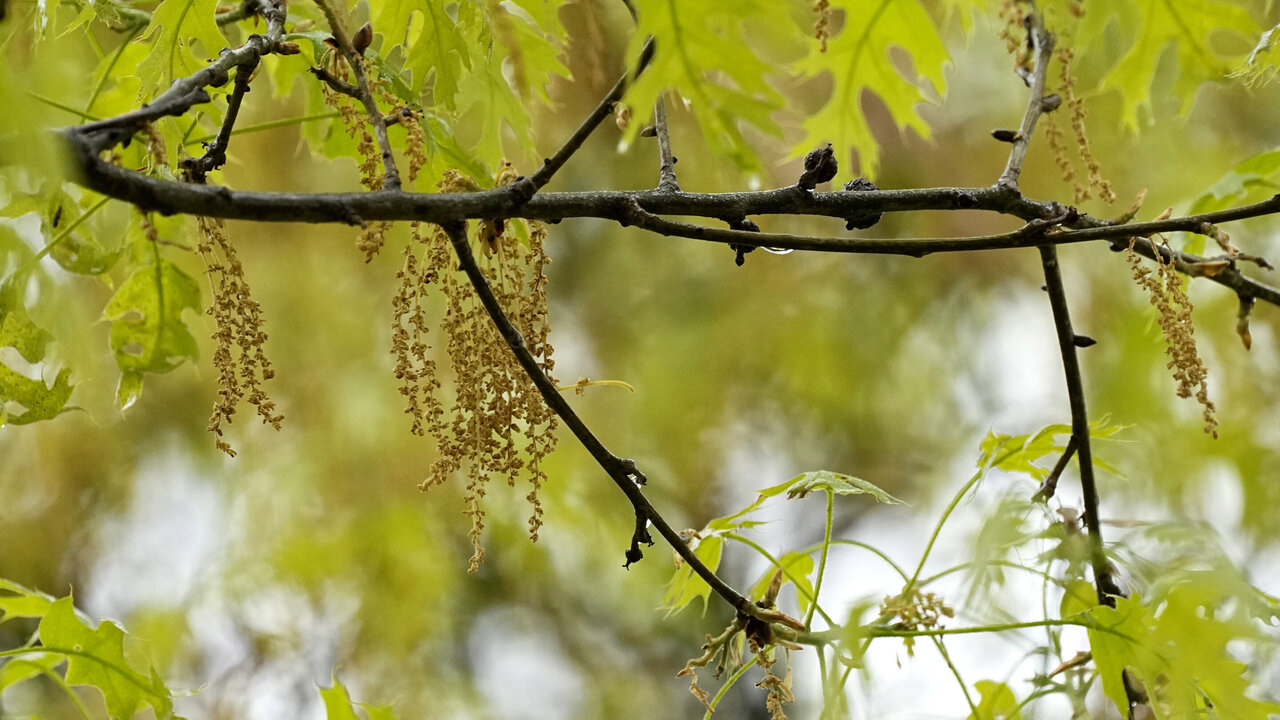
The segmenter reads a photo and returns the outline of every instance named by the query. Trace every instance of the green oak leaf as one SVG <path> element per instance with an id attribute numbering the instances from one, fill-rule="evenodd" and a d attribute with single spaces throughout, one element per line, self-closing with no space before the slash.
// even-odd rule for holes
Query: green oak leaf
<path id="1" fill-rule="evenodd" d="M 872 483 L 856 477 L 823 470 L 824 471 L 807 472 L 792 479 L 787 494 L 788 499 L 801 498 L 816 490 L 821 490 L 837 495 L 855 495 L 862 494 L 869 495 L 879 502 L 886 504 L 906 504 Z"/>
<path id="2" fill-rule="evenodd" d="M 1176 73 L 1170 94 L 1178 101 L 1181 116 L 1189 113 L 1196 92 L 1204 82 L 1223 79 L 1246 58 L 1247 53 L 1222 50 L 1228 46 L 1211 36 L 1218 33 L 1234 33 L 1249 39 L 1257 38 L 1262 29 L 1241 3 L 1218 0 L 1153 0 L 1146 2 L 1125 2 L 1090 5 L 1085 16 L 1099 13 L 1091 21 L 1095 27 L 1104 27 L 1110 18 L 1121 32 L 1124 54 L 1099 82 L 1099 89 L 1115 89 L 1122 95 L 1122 121 L 1127 129 L 1136 132 L 1142 127 L 1140 113 L 1150 114 L 1153 83 L 1161 61 L 1169 47 L 1173 46 L 1177 62 Z"/>
<path id="3" fill-rule="evenodd" d="M 798 157 L 825 141 L 833 143 L 841 160 L 853 150 L 858 152 L 862 174 L 873 179 L 879 169 L 879 148 L 861 106 L 864 91 L 879 96 L 899 130 L 912 129 L 925 138 L 931 137 L 930 129 L 916 107 L 929 99 L 925 85 L 926 80 L 939 98 L 945 95 L 947 87 L 944 71 L 950 57 L 932 18 L 918 0 L 835 0 L 830 7 L 845 11 L 845 26 L 829 42 L 825 54 L 815 45 L 797 67 L 800 71 L 812 76 L 829 71 L 835 84 L 831 97 L 824 107 L 804 121 L 805 137 L 793 147 L 792 156 Z M 912 76 L 906 76 L 890 54 L 895 48 L 911 57 Z"/>
<path id="4" fill-rule="evenodd" d="M 208 60 L 217 56 L 218 52 L 230 45 L 215 21 L 217 0 L 163 0 L 153 12 L 151 21 L 141 37 L 152 42 L 149 54 L 137 67 L 136 75 L 143 80 L 143 92 L 148 96 L 154 95 L 156 91 L 166 89 L 173 80 L 191 75 L 205 67 Z M 194 41 L 202 45 L 203 57 L 197 56 L 193 50 Z"/>
<path id="5" fill-rule="evenodd" d="M 103 318 L 111 322 L 110 342 L 118 367 L 123 371 L 116 399 L 122 409 L 128 408 L 140 396 L 143 373 L 167 373 L 197 353 L 196 341 L 181 318 L 184 308 L 199 308 L 200 294 L 196 282 L 174 265 L 160 258 L 156 263 L 139 267 L 121 285 L 104 308 Z"/>
<path id="6" fill-rule="evenodd" d="M 152 707 L 158 719 L 173 718 L 172 694 L 152 671 L 149 676 L 136 671 L 126 659 L 124 643 L 126 635 L 120 626 L 110 621 L 100 621 L 96 628 L 89 626 L 77 616 L 70 596 L 55 601 L 40 622 L 38 631 L 41 644 L 52 652 L 65 655 L 67 662 L 65 681 L 71 685 L 91 685 L 102 692 L 109 716 L 114 719 L 129 720 L 145 704 Z"/>
<path id="7" fill-rule="evenodd" d="M 648 37 L 653 37 L 655 50 L 649 66 L 627 91 L 622 102 L 631 108 L 632 117 L 623 139 L 627 143 L 633 142 L 641 129 L 652 120 L 655 100 L 664 92 L 675 91 L 689 104 L 711 149 L 748 171 L 761 170 L 760 162 L 743 133 L 744 124 L 768 135 L 780 138 L 781 129 L 771 115 L 785 105 L 782 96 L 766 79 L 774 73 L 775 66 L 758 55 L 747 29 L 746 18 L 754 18 L 776 35 L 800 36 L 799 28 L 787 12 L 786 4 L 767 0 L 741 0 L 731 3 L 707 2 L 677 2 L 673 0 L 641 0 L 637 2 L 638 22 L 627 51 L 628 58 L 637 58 Z"/>
<path id="8" fill-rule="evenodd" d="M 704 615 L 706 610 L 711 588 L 700 576 L 696 574 L 688 563 L 682 563 L 668 583 L 662 606 L 669 615 L 679 611 L 696 599 L 702 599 Z M 694 549 L 695 555 L 713 572 L 717 570 L 721 561 L 724 545 L 724 538 L 717 534 L 701 537 Z"/>
<path id="9" fill-rule="evenodd" d="M 975 682 L 974 686 L 981 696 L 973 712 L 969 715 L 969 720 L 1017 720 L 1021 719 L 1020 706 L 1016 697 L 1007 684 L 989 680 Z"/>

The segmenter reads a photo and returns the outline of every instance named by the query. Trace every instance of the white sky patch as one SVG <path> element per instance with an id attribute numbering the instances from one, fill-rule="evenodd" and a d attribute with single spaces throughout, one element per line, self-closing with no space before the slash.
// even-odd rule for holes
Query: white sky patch
<path id="1" fill-rule="evenodd" d="M 140 466 L 129 507 L 122 515 L 106 520 L 98 527 L 94 541 L 99 553 L 89 574 L 91 581 L 80 601 L 92 613 L 121 618 L 140 606 L 169 608 L 183 604 L 222 551 L 228 539 L 221 534 L 226 525 L 226 507 L 221 495 L 208 479 L 200 476 L 177 450 L 171 449 L 146 459 Z"/>
<path id="2" fill-rule="evenodd" d="M 547 629 L 552 624 L 539 621 L 534 615 L 514 608 L 489 610 L 476 620 L 468 645 L 476 685 L 495 717 L 528 720 L 553 720 L 578 717 L 585 689 L 583 678 L 561 650 L 558 641 Z"/>

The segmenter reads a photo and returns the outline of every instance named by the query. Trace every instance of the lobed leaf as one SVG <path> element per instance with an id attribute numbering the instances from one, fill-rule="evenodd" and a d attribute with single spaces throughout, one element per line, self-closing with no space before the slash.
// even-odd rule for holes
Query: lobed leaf
<path id="1" fill-rule="evenodd" d="M 769 0 L 742 0 L 732 3 L 706 2 L 679 2 L 675 0 L 641 0 L 637 2 L 638 20 L 626 56 L 637 58 L 643 45 L 652 36 L 655 50 L 647 70 L 630 86 L 622 102 L 631 108 L 632 117 L 623 139 L 631 144 L 641 129 L 652 120 L 654 103 L 663 92 L 674 91 L 689 104 L 710 147 L 745 170 L 760 170 L 760 162 L 743 134 L 744 124 L 768 135 L 781 137 L 781 129 L 771 115 L 783 107 L 783 97 L 766 81 L 775 68 L 758 55 L 750 38 L 745 33 L 745 18 L 753 17 L 768 25 L 771 32 L 784 35 L 798 35 L 798 27 L 787 12 L 786 5 Z"/>
<path id="2" fill-rule="evenodd" d="M 151 40 L 151 50 L 137 67 L 136 74 L 143 81 L 143 93 L 149 97 L 166 88 L 175 79 L 190 75 L 204 68 L 208 60 L 217 56 L 218 52 L 230 45 L 215 21 L 217 0 L 163 0 L 153 11 L 151 22 L 143 32 L 143 40 Z M 195 55 L 193 43 L 199 43 L 203 51 L 203 57 Z"/>
<path id="3" fill-rule="evenodd" d="M 792 148 L 792 157 L 798 157 L 825 141 L 830 141 L 845 158 L 852 150 L 858 153 L 862 174 L 873 179 L 879 168 L 879 147 L 862 110 L 863 93 L 868 91 L 880 98 L 899 130 L 913 129 L 924 138 L 931 137 L 930 129 L 916 107 L 929 99 L 925 83 L 940 97 L 946 94 L 945 67 L 951 60 L 932 18 L 918 0 L 834 0 L 830 6 L 844 10 L 845 24 L 839 34 L 830 39 L 826 54 L 814 45 L 796 68 L 811 77 L 828 71 L 835 82 L 831 97 L 821 109 L 804 122 L 805 138 Z M 890 52 L 896 48 L 910 57 L 913 70 L 907 74 L 894 60 Z"/>
<path id="4" fill-rule="evenodd" d="M 1138 132 L 1142 124 L 1140 113 L 1150 117 L 1152 90 L 1158 67 L 1167 50 L 1173 46 L 1177 62 L 1176 75 L 1170 92 L 1179 105 L 1179 113 L 1185 116 L 1190 110 L 1195 94 L 1203 83 L 1222 79 L 1245 58 L 1245 53 L 1227 51 L 1213 36 L 1217 33 L 1234 33 L 1247 38 L 1257 37 L 1262 29 L 1241 3 L 1221 0 L 1149 0 L 1145 2 L 1089 4 L 1086 15 L 1097 14 L 1089 21 L 1099 28 L 1112 21 L 1123 37 L 1124 54 L 1099 82 L 1099 89 L 1119 91 L 1122 99 L 1122 122 L 1128 130 Z"/>
<path id="5" fill-rule="evenodd" d="M 196 342 L 180 316 L 185 308 L 199 308 L 200 294 L 196 283 L 178 267 L 161 258 L 154 263 L 137 268 L 122 284 L 104 308 L 103 318 L 111 322 L 110 343 L 122 377 L 117 393 L 117 401 L 122 409 L 130 406 L 140 394 L 143 373 L 167 373 L 186 360 L 196 356 Z"/>
<path id="6" fill-rule="evenodd" d="M 172 695 L 152 670 L 150 677 L 133 669 L 126 658 L 124 644 L 125 632 L 112 621 L 101 621 L 96 628 L 88 626 L 76 614 L 70 596 L 54 601 L 40 623 L 38 632 L 41 643 L 51 652 L 64 654 L 67 662 L 65 681 L 72 685 L 89 685 L 101 690 L 110 718 L 128 720 L 145 704 L 152 707 L 157 718 L 173 718 Z"/>
<path id="7" fill-rule="evenodd" d="M 696 599 L 702 599 L 704 614 L 711 590 L 710 586 L 699 576 L 695 573 L 690 565 L 683 563 L 676 571 L 672 578 L 668 583 L 662 606 L 669 615 L 679 611 Z M 713 572 L 718 569 L 723 552 L 724 538 L 719 535 L 709 535 L 700 539 L 694 550 L 696 556 Z"/>
<path id="8" fill-rule="evenodd" d="M 872 483 L 856 477 L 824 470 L 805 473 L 792 479 L 787 494 L 788 499 L 802 498 L 812 491 L 821 490 L 836 495 L 855 495 L 864 494 L 869 495 L 882 504 L 906 504 Z"/>

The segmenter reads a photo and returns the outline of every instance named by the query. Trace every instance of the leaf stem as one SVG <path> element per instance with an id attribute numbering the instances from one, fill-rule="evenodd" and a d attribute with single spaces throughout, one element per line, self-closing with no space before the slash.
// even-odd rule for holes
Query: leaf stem
<path id="1" fill-rule="evenodd" d="M 808 627 L 818 606 L 818 599 L 821 592 L 831 541 L 833 518 L 834 494 L 831 490 L 827 490 L 824 533 L 818 569 L 815 580 L 812 601 L 803 621 L 806 627 Z"/>

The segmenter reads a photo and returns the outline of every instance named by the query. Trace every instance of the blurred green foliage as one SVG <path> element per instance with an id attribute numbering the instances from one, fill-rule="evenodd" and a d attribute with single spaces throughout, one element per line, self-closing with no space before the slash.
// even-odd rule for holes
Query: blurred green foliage
<path id="1" fill-rule="evenodd" d="M 138 707 L 207 718 L 312 715 L 398 717 L 685 717 L 703 710 L 674 674 L 734 618 L 659 547 L 626 572 L 620 569 L 633 525 L 630 507 L 580 448 L 566 441 L 548 461 L 541 540 L 527 543 L 522 490 L 489 492 L 486 563 L 471 577 L 461 486 L 416 490 L 436 456 L 432 441 L 411 436 L 392 372 L 390 317 L 404 228 L 366 265 L 347 227 L 227 224 L 266 323 L 282 432 L 248 422 L 226 428 L 240 456 L 223 457 L 204 430 L 217 392 L 200 262 L 191 218 L 150 218 L 158 238 L 142 232 L 136 211 L 65 182 L 49 129 L 125 112 L 256 29 L 252 21 L 215 25 L 211 3 L 10 2 L 0 28 L 0 215 L 0 579 L 1 712 L 30 717 L 128 716 Z M 752 253 L 739 269 L 730 250 L 585 220 L 552 226 L 550 295 L 558 377 L 626 380 L 637 392 L 596 386 L 569 398 L 601 439 L 646 470 L 648 496 L 680 528 L 702 529 L 698 554 L 735 586 L 764 597 L 776 563 L 786 571 L 780 611 L 847 620 L 834 651 L 795 650 L 798 718 L 844 707 L 915 712 L 927 701 L 955 716 L 1013 718 L 1050 691 L 1083 707 L 1092 669 L 1050 670 L 1090 644 L 1106 697 L 1123 708 L 1115 669 L 1133 665 L 1148 686 L 1178 681 L 1166 717 L 1204 708 L 1186 689 L 1196 682 L 1225 718 L 1274 713 L 1240 678 L 1246 660 L 1259 687 L 1275 687 L 1275 613 L 1280 535 L 1280 309 L 1257 307 L 1247 353 L 1236 332 L 1237 299 L 1217 286 L 1191 281 L 1197 339 L 1221 422 L 1217 441 L 1203 434 L 1198 408 L 1175 397 L 1154 312 L 1121 259 L 1102 244 L 1061 248 L 1075 327 L 1100 341 L 1082 354 L 1092 416 L 1127 428 L 1103 448 L 1103 503 L 1113 558 L 1138 592 L 1115 611 L 1089 607 L 1070 514 L 1080 497 L 1069 469 L 1052 509 L 1027 501 L 1063 446 L 1069 413 L 1038 261 L 1030 250 L 907 258 Z M 631 89 L 632 125 L 600 129 L 550 185 L 555 190 L 649 187 L 656 183 L 656 150 L 638 134 L 659 94 L 669 92 L 679 177 L 686 191 L 725 191 L 792 184 L 813 140 L 836 139 L 847 176 L 853 155 L 882 188 L 990 185 L 1006 159 L 987 131 L 1016 124 L 1026 99 L 1001 43 L 995 2 L 834 3 L 829 52 L 820 52 L 809 3 L 637 3 L 642 29 L 662 34 L 653 70 Z M 1245 60 L 1275 14 L 1269 2 L 1089 3 L 1074 39 L 1092 149 L 1123 205 L 1146 190 L 1144 216 L 1227 207 L 1275 193 L 1277 85 L 1213 82 Z M 357 3 L 351 18 L 377 28 L 370 56 L 398 100 L 421 103 L 428 139 L 420 192 L 453 167 L 487 185 L 504 156 L 524 172 L 561 143 L 632 60 L 642 37 L 619 2 L 397 2 Z M 356 190 L 356 150 L 305 69 L 325 61 L 323 19 L 314 5 L 295 3 L 289 20 L 302 54 L 265 60 L 218 182 L 237 188 L 308 192 Z M 911 597 L 909 573 L 950 500 L 955 510 L 917 583 L 948 597 L 962 626 L 1031 617 L 1090 624 L 1087 639 L 1058 627 L 1023 630 L 1005 647 L 947 638 L 959 671 L 884 650 L 899 621 L 877 614 L 883 597 Z M 217 132 L 225 90 L 195 116 L 156 123 L 168 155 L 157 159 L 140 139 L 120 151 L 120 164 L 162 176 Z M 1010 230 L 1013 220 L 967 212 L 889 214 L 868 236 L 946 236 Z M 1066 200 L 1072 193 L 1043 144 L 1034 142 L 1020 185 L 1029 197 Z M 1232 242 L 1266 258 L 1280 253 L 1272 218 L 1231 225 Z M 832 469 L 812 486 L 831 502 L 783 502 L 779 482 L 811 468 Z M 742 682 L 717 706 L 730 717 L 764 710 L 764 692 Z M 763 230 L 838 234 L 840 221 L 763 217 Z M 858 476 L 911 508 L 832 496 Z M 65 639 L 110 657 L 111 667 L 50 651 Z M 1099 628 L 1150 634 L 1168 651 L 1156 656 Z M 1075 2 L 1041 3 L 1066 28 Z M 1232 657 L 1227 639 L 1252 641 L 1254 657 Z M 1121 212 L 1095 199 L 1081 208 L 1104 218 Z M 702 596 L 706 612 L 667 613 Z M 1028 653 L 1030 671 L 1002 679 Z M 1170 238 L 1194 253 L 1204 238 Z M 107 693 L 63 691 L 84 682 Z"/>

